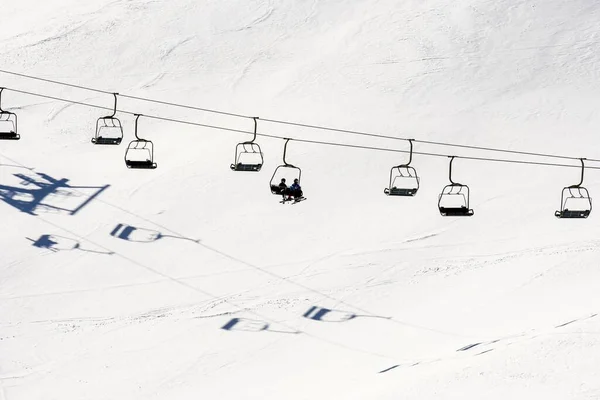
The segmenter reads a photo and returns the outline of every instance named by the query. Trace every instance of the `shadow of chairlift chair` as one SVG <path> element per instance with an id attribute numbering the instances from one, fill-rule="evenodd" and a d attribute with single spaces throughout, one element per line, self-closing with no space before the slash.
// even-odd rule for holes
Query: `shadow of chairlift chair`
<path id="1" fill-rule="evenodd" d="M 257 123 L 258 117 L 254 117 L 254 136 L 251 141 L 243 142 L 236 145 L 235 162 L 230 165 L 231 170 L 236 171 L 245 171 L 256 172 L 260 171 L 264 162 L 263 154 L 259 145 L 255 142 L 257 134 Z"/>
<path id="2" fill-rule="evenodd" d="M 1 103 L 2 93 L 5 88 L 0 88 L 0 140 L 20 140 L 20 135 L 18 134 L 17 123 L 17 114 L 3 110 Z"/>
<path id="3" fill-rule="evenodd" d="M 135 134 L 136 140 L 131 141 L 129 144 L 124 157 L 127 167 L 131 169 L 155 169 L 158 165 L 154 162 L 153 155 L 153 144 L 150 140 L 143 139 L 138 136 L 138 120 L 141 115 L 139 114 L 135 114 Z"/>
<path id="4" fill-rule="evenodd" d="M 272 194 L 282 196 L 284 196 L 284 194 L 279 186 L 278 186 L 282 178 L 286 178 L 293 182 L 293 179 L 298 179 L 298 183 L 301 184 L 301 169 L 293 165 L 287 163 L 286 158 L 287 144 L 291 140 L 287 138 L 284 146 L 283 157 L 283 164 L 278 166 L 275 170 L 270 181 L 270 187 Z"/>
<path id="5" fill-rule="evenodd" d="M 113 93 L 114 99 L 114 106 L 112 115 L 99 118 L 96 124 L 95 136 L 91 140 L 92 143 L 98 145 L 119 145 L 123 138 L 123 130 L 121 122 L 118 118 L 115 117 L 117 110 L 117 97 L 118 93 Z"/>
<path id="6" fill-rule="evenodd" d="M 455 157 L 456 156 L 452 156 L 450 161 L 449 172 L 449 176 L 450 184 L 445 186 L 439 196 L 438 203 L 439 212 L 443 216 L 472 216 L 474 212 L 469 206 L 470 191 L 468 186 L 463 184 L 457 183 L 452 180 L 452 163 Z"/>
<path id="7" fill-rule="evenodd" d="M 586 218 L 590 215 L 592 208 L 592 202 L 588 190 L 582 186 L 584 177 L 584 171 L 585 167 L 584 162 L 585 159 L 581 158 L 581 178 L 579 184 L 573 185 L 563 188 L 561 195 L 561 208 L 555 212 L 555 217 L 563 219 L 577 219 Z M 577 206 L 575 209 L 568 209 L 569 204 Z"/>
<path id="8" fill-rule="evenodd" d="M 414 167 L 410 167 L 410 163 L 412 162 L 413 148 L 412 139 L 409 139 L 410 147 L 410 154 L 408 163 L 392 167 L 390 174 L 390 178 L 389 187 L 384 189 L 384 193 L 389 196 L 415 196 L 419 188 L 420 180 Z"/>

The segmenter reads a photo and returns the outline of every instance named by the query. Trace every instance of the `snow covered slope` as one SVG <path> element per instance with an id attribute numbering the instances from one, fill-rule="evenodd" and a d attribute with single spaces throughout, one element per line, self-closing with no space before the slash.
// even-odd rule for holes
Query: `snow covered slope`
<path id="1" fill-rule="evenodd" d="M 285 207 L 267 189 L 272 172 L 281 161 L 283 140 L 259 139 L 266 161 L 261 173 L 231 172 L 235 145 L 248 135 L 140 118 L 140 135 L 155 142 L 156 171 L 129 171 L 122 162 L 126 143 L 133 138 L 133 116 L 119 115 L 126 129 L 122 145 L 103 149 L 90 143 L 96 120 L 103 111 L 6 90 L 2 107 L 18 113 L 21 141 L 0 141 L 0 400 L 69 399 L 504 399 L 509 398 L 600 399 L 599 228 L 594 211 L 586 221 L 554 219 L 562 187 L 578 182 L 578 169 L 455 160 L 455 179 L 470 186 L 475 216 L 465 219 L 440 217 L 436 197 L 447 182 L 448 159 L 415 156 L 413 163 L 423 180 L 415 198 L 392 198 L 384 195 L 390 167 L 405 161 L 404 155 L 290 142 L 287 160 L 303 168 L 302 183 L 308 201 Z M 380 133 L 384 135 L 599 159 L 600 4 L 591 0 L 500 1 L 287 0 L 153 1 L 145 0 L 25 0 L 11 4 L 0 25 L 0 69 L 123 93 L 261 117 Z M 251 131 L 251 120 L 123 99 L 120 109 Z M 272 135 L 407 150 L 407 143 L 259 122 L 259 131 Z M 0 86 L 111 107 L 111 96 L 0 73 Z M 418 144 L 415 151 L 508 158 L 512 155 Z M 600 173 L 589 170 L 585 182 L 593 197 L 600 189 Z M 578 164 L 573 161 L 522 156 L 517 159 Z"/>

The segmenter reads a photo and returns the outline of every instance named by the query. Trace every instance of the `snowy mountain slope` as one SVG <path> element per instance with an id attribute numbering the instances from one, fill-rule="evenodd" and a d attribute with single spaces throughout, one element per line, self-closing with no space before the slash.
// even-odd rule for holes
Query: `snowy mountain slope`
<path id="1" fill-rule="evenodd" d="M 455 178 L 471 187 L 475 216 L 469 219 L 442 218 L 437 211 L 437 194 L 447 182 L 447 158 L 414 157 L 423 185 L 414 199 L 384 197 L 390 167 L 406 160 L 402 155 L 290 142 L 287 160 L 303 168 L 302 182 L 308 201 L 284 207 L 266 189 L 273 170 L 281 161 L 283 140 L 261 139 L 266 164 L 259 174 L 234 173 L 229 169 L 235 144 L 249 136 L 140 118 L 140 134 L 155 141 L 158 170 L 130 171 L 122 164 L 125 147 L 99 148 L 89 142 L 100 111 L 7 91 L 2 106 L 18 112 L 22 141 L 0 143 L 0 283 L 0 391 L 5 399 L 226 398 L 481 398 L 531 397 L 583 399 L 598 398 L 598 230 L 595 213 L 583 221 L 559 221 L 553 217 L 562 187 L 577 182 L 579 170 L 455 160 Z M 591 1 L 500 2 L 332 1 L 138 1 L 38 2 L 26 0 L 12 6 L 11 18 L 0 26 L 0 68 L 128 94 L 258 116 L 439 141 L 597 158 L 598 5 Z M 252 121 L 121 99 L 119 108 L 250 131 Z M 407 149 L 406 143 L 259 122 L 259 131 L 280 136 Z M 0 86 L 111 106 L 111 97 L 0 73 Z M 416 150 L 447 154 L 510 157 L 506 155 L 419 145 Z M 598 190 L 598 172 L 589 170 L 585 181 L 593 196 Z M 133 116 L 122 115 L 126 142 L 132 139 Z"/>

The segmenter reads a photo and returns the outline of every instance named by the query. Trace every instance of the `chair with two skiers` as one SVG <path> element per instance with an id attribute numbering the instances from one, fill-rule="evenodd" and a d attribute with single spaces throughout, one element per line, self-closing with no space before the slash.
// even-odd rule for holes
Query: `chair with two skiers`
<path id="1" fill-rule="evenodd" d="M 279 191 L 283 198 L 282 202 L 291 201 L 292 199 L 297 202 L 303 199 L 303 193 L 301 187 L 299 183 L 299 179 L 294 179 L 293 184 L 289 187 L 287 186 L 285 178 L 282 178 L 278 186 Z"/>

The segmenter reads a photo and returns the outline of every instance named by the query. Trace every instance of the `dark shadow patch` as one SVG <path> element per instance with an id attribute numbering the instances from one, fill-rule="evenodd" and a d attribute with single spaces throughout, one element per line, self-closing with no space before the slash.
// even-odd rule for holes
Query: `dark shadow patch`
<path id="1" fill-rule="evenodd" d="M 580 320 L 576 319 L 574 320 L 572 320 L 556 326 L 555 328 L 559 328 L 564 327 Z"/>
<path id="2" fill-rule="evenodd" d="M 313 305 L 302 317 L 318 321 L 327 322 L 344 322 L 356 318 L 357 316 L 356 314 L 335 310 L 314 306 Z"/>
<path id="3" fill-rule="evenodd" d="M 69 184 L 69 179 L 64 178 L 60 179 L 56 179 L 44 173 L 32 173 L 30 174 L 18 173 L 13 175 L 20 180 L 19 186 L 11 186 L 0 184 L 0 199 L 15 208 L 24 213 L 36 216 L 41 209 L 47 212 L 65 213 L 71 215 L 75 215 L 97 197 L 111 185 L 97 186 L 77 186 Z M 89 193 L 84 192 L 89 189 Z"/>
<path id="4" fill-rule="evenodd" d="M 559 328 L 567 326 L 573 323 L 583 321 L 594 318 L 595 317 L 599 314 L 595 313 L 593 314 L 590 315 L 590 316 L 572 320 L 559 325 L 555 326 L 555 328 Z"/>
<path id="5" fill-rule="evenodd" d="M 275 333 L 298 334 L 302 332 L 296 331 L 290 331 L 274 329 L 270 326 L 270 324 L 263 321 L 252 320 L 248 319 L 240 318 L 233 318 L 220 328 L 229 331 L 261 332 L 266 331 Z"/>
<path id="6" fill-rule="evenodd" d="M 327 322 L 343 322 L 360 317 L 363 318 L 368 318 L 391 319 L 391 317 L 387 317 L 374 315 L 365 315 L 357 314 L 339 310 L 335 310 L 316 306 L 312 306 L 308 311 L 303 314 L 303 317 L 314 320 L 318 321 Z"/>
<path id="7" fill-rule="evenodd" d="M 455 351 L 466 351 L 482 344 L 483 343 L 473 343 L 475 344 L 470 344 L 461 348 Z"/>
<path id="8" fill-rule="evenodd" d="M 41 249 L 47 249 L 54 252 L 75 250 L 92 253 L 106 255 L 113 255 L 115 252 L 110 252 L 87 249 L 83 247 L 79 241 L 63 236 L 57 235 L 43 234 L 38 239 L 34 240 L 30 238 L 25 238 L 34 243 L 32 245 Z"/>
<path id="9" fill-rule="evenodd" d="M 385 369 L 378 372 L 379 374 L 387 372 L 394 369 L 401 366 L 399 365 L 401 364 L 396 364 L 398 365 L 395 365 Z"/>
<path id="10" fill-rule="evenodd" d="M 179 236 L 162 234 L 160 231 L 150 229 L 140 228 L 125 224 L 119 223 L 113 230 L 110 235 L 116 238 L 132 242 L 143 243 L 152 243 L 164 238 L 170 238 L 189 241 L 196 243 L 200 243 L 200 239 L 195 239 Z"/>

